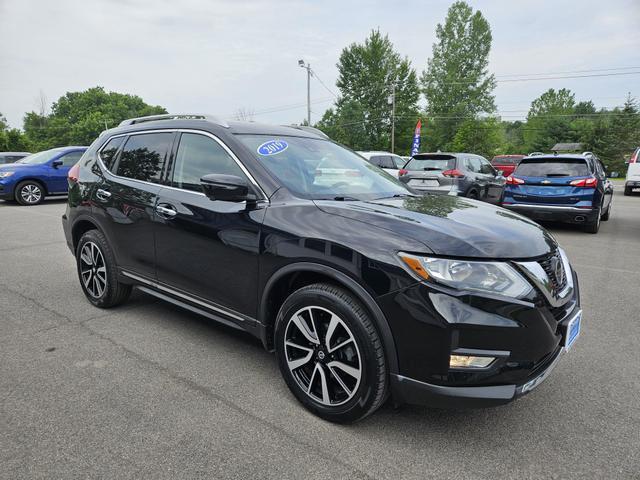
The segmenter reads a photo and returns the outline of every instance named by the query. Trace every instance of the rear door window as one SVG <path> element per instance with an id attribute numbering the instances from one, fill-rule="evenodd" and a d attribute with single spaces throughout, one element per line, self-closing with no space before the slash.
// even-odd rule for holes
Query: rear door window
<path id="1" fill-rule="evenodd" d="M 531 177 L 577 177 L 590 175 L 589 167 L 584 159 L 565 159 L 559 158 L 557 159 L 532 159 L 521 162 L 515 171 L 516 175 Z"/>
<path id="2" fill-rule="evenodd" d="M 120 176 L 143 181 L 155 183 L 160 183 L 161 174 L 166 160 L 167 153 L 172 142 L 173 132 L 137 134 L 129 137 L 124 146 L 116 168 L 116 174 Z"/>
<path id="3" fill-rule="evenodd" d="M 468 171 L 475 173 L 481 173 L 481 163 L 479 158 L 475 157 L 466 157 L 465 160 L 465 166 Z"/>
<path id="4" fill-rule="evenodd" d="M 383 168 L 384 158 L 386 157 L 379 155 L 375 155 L 377 156 L 372 156 L 369 160 L 372 164 L 381 168 Z"/>

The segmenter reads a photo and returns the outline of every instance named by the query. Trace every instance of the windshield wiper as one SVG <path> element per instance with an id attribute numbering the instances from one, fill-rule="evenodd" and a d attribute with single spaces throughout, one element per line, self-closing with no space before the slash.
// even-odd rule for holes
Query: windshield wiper
<path id="1" fill-rule="evenodd" d="M 340 195 L 342 196 L 337 196 L 333 197 L 333 200 L 338 201 L 359 201 L 360 199 L 350 196 L 344 195 Z"/>
<path id="2" fill-rule="evenodd" d="M 418 195 L 417 195 L 409 193 L 405 193 L 401 194 L 395 194 L 393 195 L 376 198 L 373 200 L 378 200 L 390 198 L 399 198 L 410 197 L 415 198 L 420 196 Z"/>
<path id="3" fill-rule="evenodd" d="M 546 175 L 547 178 L 560 177 L 565 177 L 572 176 L 568 173 L 552 173 Z"/>
<path id="4" fill-rule="evenodd" d="M 423 170 L 426 171 L 439 171 L 443 169 L 436 167 L 435 167 L 424 167 Z"/>

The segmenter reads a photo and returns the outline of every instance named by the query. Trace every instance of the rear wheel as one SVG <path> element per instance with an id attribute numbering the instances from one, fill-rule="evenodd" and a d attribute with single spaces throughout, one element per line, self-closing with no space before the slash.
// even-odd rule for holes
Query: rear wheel
<path id="1" fill-rule="evenodd" d="M 39 182 L 31 180 L 27 180 L 19 183 L 16 187 L 14 196 L 17 202 L 22 205 L 29 206 L 37 205 L 43 201 L 45 196 L 44 188 Z"/>
<path id="2" fill-rule="evenodd" d="M 467 197 L 472 199 L 476 199 L 476 201 L 479 197 L 478 192 L 474 190 L 471 190 L 467 193 Z"/>
<path id="3" fill-rule="evenodd" d="M 382 343 L 368 314 L 356 299 L 343 289 L 329 284 L 320 283 L 301 288 L 289 296 L 280 309 L 276 323 L 276 351 L 280 370 L 290 390 L 307 409 L 326 420 L 339 423 L 348 423 L 361 419 L 374 412 L 384 402 L 387 390 L 387 372 Z"/>
<path id="4" fill-rule="evenodd" d="M 608 221 L 610 217 L 611 208 L 612 204 L 612 199 L 609 203 L 609 204 L 606 211 L 602 216 L 601 220 L 604 221 Z"/>
<path id="5" fill-rule="evenodd" d="M 585 224 L 584 228 L 587 233 L 591 233 L 594 234 L 598 233 L 600 227 L 601 215 L 601 209 L 599 209 L 596 218 L 592 222 Z"/>
<path id="6" fill-rule="evenodd" d="M 79 241 L 76 251 L 77 270 L 81 286 L 88 300 L 94 305 L 101 308 L 109 308 L 120 304 L 127 300 L 133 288 L 118 281 L 117 268 L 114 255 L 103 234 L 97 230 L 90 230 L 83 235 Z"/>

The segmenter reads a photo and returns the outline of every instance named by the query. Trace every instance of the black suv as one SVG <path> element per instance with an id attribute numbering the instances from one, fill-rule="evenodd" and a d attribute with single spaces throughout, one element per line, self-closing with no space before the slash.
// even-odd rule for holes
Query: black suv
<path id="1" fill-rule="evenodd" d="M 447 406 L 489 406 L 508 402 L 539 385 L 579 333 L 581 313 L 577 279 L 563 250 L 541 226 L 517 214 L 474 200 L 449 196 L 416 196 L 406 186 L 351 151 L 308 129 L 245 123 L 226 123 L 209 116 L 167 116 L 128 120 L 101 135 L 69 173 L 69 200 L 63 223 L 67 243 L 75 256 L 81 288 L 92 305 L 107 309 L 125 301 L 133 287 L 260 338 L 267 349 L 275 351 L 284 380 L 298 400 L 317 415 L 334 422 L 351 422 L 372 413 L 391 395 L 394 401 Z"/>

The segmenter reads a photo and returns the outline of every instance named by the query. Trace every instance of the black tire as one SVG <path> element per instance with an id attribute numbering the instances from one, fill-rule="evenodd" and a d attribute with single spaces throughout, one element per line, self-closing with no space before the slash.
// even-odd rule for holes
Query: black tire
<path id="1" fill-rule="evenodd" d="M 318 283 L 301 288 L 290 295 L 281 307 L 276 320 L 275 331 L 276 354 L 281 372 L 287 385 L 296 398 L 309 410 L 323 419 L 338 423 L 350 423 L 370 415 L 384 403 L 388 388 L 388 376 L 383 346 L 375 327 L 364 307 L 346 290 L 330 284 Z M 314 325 L 315 341 L 309 341 L 293 318 L 303 317 L 306 326 Z M 345 366 L 351 367 L 359 376 L 344 370 Z M 298 368 L 289 364 L 305 360 Z M 302 344 L 302 349 L 294 348 L 291 344 Z M 336 325 L 332 331 L 330 326 L 336 317 Z M 309 321 L 309 308 L 314 321 Z M 302 357 L 293 356 L 298 352 Z M 311 396 L 317 392 L 317 398 Z"/>
<path id="2" fill-rule="evenodd" d="M 15 187 L 14 194 L 14 198 L 20 205 L 27 206 L 32 206 L 40 204 L 44 200 L 46 193 L 44 186 L 40 182 L 33 180 L 26 180 L 21 182 Z"/>
<path id="3" fill-rule="evenodd" d="M 599 211 L 597 216 L 595 220 L 586 224 L 585 224 L 584 228 L 585 232 L 593 234 L 597 234 L 599 230 L 600 226 L 601 215 L 601 211 Z"/>
<path id="4" fill-rule="evenodd" d="M 626 187 L 625 187 L 624 191 L 624 195 L 626 196 L 630 196 L 632 193 L 632 188 Z"/>
<path id="5" fill-rule="evenodd" d="M 607 211 L 602 215 L 601 220 L 604 221 L 608 221 L 610 217 L 611 210 L 612 204 L 612 200 L 611 200 L 607 208 Z"/>
<path id="6" fill-rule="evenodd" d="M 117 268 L 113 252 L 103 234 L 97 230 L 89 230 L 81 237 L 76 248 L 76 259 L 78 276 L 82 290 L 89 301 L 95 306 L 101 308 L 110 308 L 118 305 L 126 301 L 131 293 L 132 287 L 118 281 Z M 102 275 L 99 271 L 104 268 Z M 92 254 L 87 255 L 88 251 Z"/>
<path id="7" fill-rule="evenodd" d="M 474 190 L 470 190 L 467 194 L 467 197 L 471 199 L 478 200 L 479 198 L 479 197 L 478 193 Z"/>

